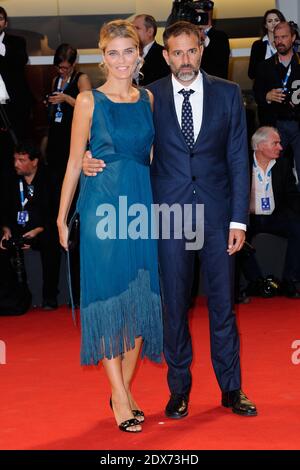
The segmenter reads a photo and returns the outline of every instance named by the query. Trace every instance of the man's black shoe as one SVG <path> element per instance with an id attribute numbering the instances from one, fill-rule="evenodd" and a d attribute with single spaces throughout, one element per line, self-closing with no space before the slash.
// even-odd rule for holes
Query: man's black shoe
<path id="1" fill-rule="evenodd" d="M 295 282 L 283 280 L 282 284 L 281 285 L 281 294 L 289 298 L 296 299 L 300 299 L 300 293 L 294 283 Z"/>
<path id="2" fill-rule="evenodd" d="M 224 407 L 231 408 L 234 413 L 244 416 L 257 416 L 257 410 L 255 404 L 250 401 L 244 393 L 240 390 L 233 391 L 227 392 L 222 392 L 222 404 Z"/>
<path id="3" fill-rule="evenodd" d="M 180 419 L 188 415 L 188 398 L 186 395 L 180 394 L 171 394 L 169 401 L 165 409 L 165 415 L 170 418 L 176 419 Z"/>
<path id="4" fill-rule="evenodd" d="M 42 305 L 43 310 L 47 310 L 48 311 L 50 310 L 54 310 L 58 308 L 58 304 L 56 299 L 52 299 L 53 298 L 49 299 L 44 299 Z"/>

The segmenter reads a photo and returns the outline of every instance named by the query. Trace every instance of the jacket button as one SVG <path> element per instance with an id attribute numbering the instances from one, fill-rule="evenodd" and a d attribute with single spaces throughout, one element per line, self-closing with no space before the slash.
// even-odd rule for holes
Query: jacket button
<path id="1" fill-rule="evenodd" d="M 195 154 L 194 153 L 190 153 L 190 158 L 194 158 Z"/>
<path id="2" fill-rule="evenodd" d="M 192 181 L 195 181 L 196 179 L 196 177 L 194 176 L 192 176 Z"/>

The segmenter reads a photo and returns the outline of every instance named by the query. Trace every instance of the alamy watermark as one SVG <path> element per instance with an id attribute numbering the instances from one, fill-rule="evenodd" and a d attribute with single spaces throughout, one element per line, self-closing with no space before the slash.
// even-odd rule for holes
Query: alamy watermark
<path id="1" fill-rule="evenodd" d="M 4 341 L 0 340 L 0 365 L 2 365 L 6 364 L 6 345 Z"/>
<path id="2" fill-rule="evenodd" d="M 204 204 L 174 204 L 170 206 L 167 204 L 151 204 L 150 208 L 144 204 L 136 203 L 128 205 L 128 201 L 127 196 L 119 196 L 117 207 L 113 204 L 105 203 L 101 204 L 97 207 L 96 214 L 100 219 L 96 227 L 96 234 L 98 238 L 102 240 L 111 239 L 130 239 L 134 240 L 141 239 L 186 239 L 185 245 L 186 250 L 198 250 L 202 248 L 204 243 Z"/>
<path id="3" fill-rule="evenodd" d="M 295 349 L 291 357 L 291 360 L 294 365 L 299 365 L 300 363 L 300 340 L 294 340 L 291 346 L 292 349 Z"/>
<path id="4" fill-rule="evenodd" d="M 294 91 L 293 92 L 291 98 L 292 103 L 296 106 L 300 104 L 300 80 L 296 80 L 292 83 L 291 88 L 292 90 L 296 90 Z"/>

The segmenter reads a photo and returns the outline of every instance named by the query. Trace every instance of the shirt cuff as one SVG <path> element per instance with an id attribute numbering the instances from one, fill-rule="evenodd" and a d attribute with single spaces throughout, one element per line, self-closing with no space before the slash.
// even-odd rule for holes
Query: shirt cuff
<path id="1" fill-rule="evenodd" d="M 242 230 L 246 232 L 247 228 L 248 227 L 244 224 L 235 222 L 230 222 L 230 224 L 229 228 L 232 229 L 238 229 Z"/>
<path id="2" fill-rule="evenodd" d="M 6 52 L 6 48 L 5 44 L 1 43 L 0 44 L 0 55 L 5 56 Z"/>

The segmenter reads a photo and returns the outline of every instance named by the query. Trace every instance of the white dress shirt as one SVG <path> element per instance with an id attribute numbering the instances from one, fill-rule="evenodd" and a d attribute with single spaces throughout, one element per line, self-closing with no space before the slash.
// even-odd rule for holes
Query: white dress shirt
<path id="1" fill-rule="evenodd" d="M 194 90 L 194 93 L 190 95 L 190 101 L 192 109 L 193 120 L 194 128 L 194 137 L 195 143 L 201 130 L 203 115 L 203 77 L 200 71 L 199 73 L 193 82 L 188 86 L 184 86 L 172 75 L 172 80 L 174 99 L 177 118 L 181 128 L 181 121 L 182 107 L 184 99 L 183 95 L 179 93 L 182 89 L 187 90 Z M 230 229 L 240 229 L 246 231 L 246 225 L 244 224 L 232 221 L 230 224 Z"/>
<path id="2" fill-rule="evenodd" d="M 182 89 L 187 90 L 194 90 L 194 93 L 190 97 L 190 101 L 192 109 L 194 129 L 194 136 L 195 142 L 199 134 L 202 125 L 203 107 L 203 78 L 201 72 L 200 72 L 190 86 L 184 86 L 178 82 L 176 78 L 172 74 L 172 81 L 174 97 L 175 106 L 177 118 L 181 128 L 181 121 L 182 107 L 184 99 L 183 95 L 179 93 Z"/>
<path id="3" fill-rule="evenodd" d="M 277 52 L 276 48 L 270 43 L 267 33 L 262 39 L 262 41 L 267 43 L 266 53 L 265 56 L 265 60 L 271 57 L 275 54 L 277 53 Z"/>
<path id="4" fill-rule="evenodd" d="M 1 75 L 0 73 L 0 103 L 4 105 L 9 98 L 9 97 L 5 84 Z M 6 48 L 4 43 L 3 45 L 4 34 L 6 33 L 2 32 L 0 36 L 0 55 L 5 56 L 6 52 Z"/>
<path id="5" fill-rule="evenodd" d="M 148 44 L 145 47 L 144 45 L 143 52 L 143 56 L 141 57 L 145 58 L 151 48 L 155 41 L 152 41 L 152 42 Z"/>
<path id="6" fill-rule="evenodd" d="M 256 158 L 255 151 L 254 154 L 254 162 L 252 172 L 252 182 L 250 202 L 250 213 L 257 215 L 268 215 L 272 214 L 275 208 L 275 203 L 272 185 L 272 174 L 271 170 L 275 163 L 276 163 L 276 159 L 270 160 L 265 172 L 263 170 L 259 165 Z M 269 208 L 263 208 L 264 202 L 267 198 L 269 202 L 268 204 Z"/>
<path id="7" fill-rule="evenodd" d="M 5 36 L 4 30 L 0 35 L 0 55 L 5 56 L 6 52 L 6 47 L 4 43 L 3 44 L 4 34 Z"/>

